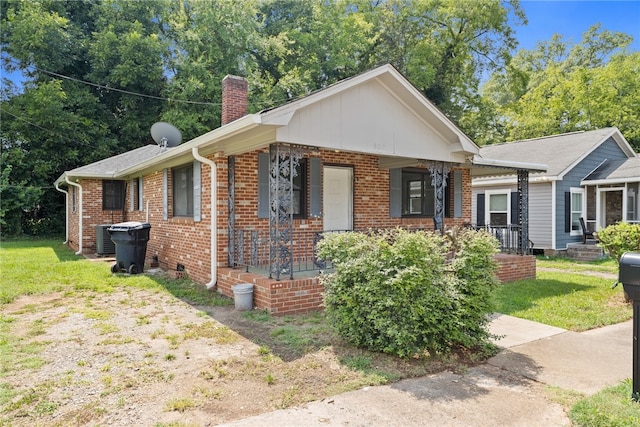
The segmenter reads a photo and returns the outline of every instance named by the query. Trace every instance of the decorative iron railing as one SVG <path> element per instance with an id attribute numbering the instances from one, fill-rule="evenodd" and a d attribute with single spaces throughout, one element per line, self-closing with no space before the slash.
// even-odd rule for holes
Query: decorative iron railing
<path id="1" fill-rule="evenodd" d="M 271 251 L 273 247 L 270 243 L 270 230 L 236 229 L 232 247 L 235 252 L 229 255 L 230 266 L 237 268 L 244 268 L 248 273 L 251 269 L 256 272 L 267 274 L 271 277 L 277 278 L 273 271 Z M 311 231 L 293 230 L 291 260 L 288 264 L 280 265 L 280 275 L 287 278 L 292 277 L 294 272 L 306 272 L 324 270 L 334 268 L 331 263 L 319 258 L 317 252 L 317 243 L 322 239 L 325 232 L 319 231 Z M 498 240 L 500 251 L 504 253 L 521 253 L 518 248 L 521 227 L 517 225 L 505 225 L 497 226 L 481 225 L 472 228 L 486 230 Z M 333 233 L 346 231 L 330 231 Z"/>
<path id="2" fill-rule="evenodd" d="M 270 242 L 270 235 L 269 230 L 254 230 L 240 229 L 235 232 L 234 246 L 235 252 L 230 258 L 234 267 L 245 268 L 247 272 L 251 268 L 272 273 L 272 268 L 270 251 L 274 250 Z M 291 261 L 288 265 L 279 265 L 281 276 L 289 276 L 294 272 L 299 272 L 329 269 L 333 267 L 330 263 L 318 258 L 316 244 L 321 240 L 324 233 L 316 231 L 293 231 Z"/>
<path id="3" fill-rule="evenodd" d="M 499 243 L 499 248 L 502 253 L 508 253 L 519 254 L 528 253 L 533 245 L 531 241 L 527 239 L 528 241 L 528 246 L 523 251 L 520 247 L 520 241 L 522 228 L 520 225 L 511 224 L 507 225 L 481 225 L 473 227 L 476 229 L 484 229 L 496 238 Z"/>

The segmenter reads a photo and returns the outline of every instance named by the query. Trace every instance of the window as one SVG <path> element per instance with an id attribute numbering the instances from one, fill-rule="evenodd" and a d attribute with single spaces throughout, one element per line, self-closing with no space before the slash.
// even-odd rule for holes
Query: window
<path id="1" fill-rule="evenodd" d="M 125 181 L 109 180 L 103 180 L 103 210 L 121 210 L 124 208 L 125 190 Z"/>
<path id="2" fill-rule="evenodd" d="M 72 186 L 72 212 L 74 212 L 75 213 L 77 209 L 77 188 L 76 186 Z"/>
<path id="3" fill-rule="evenodd" d="M 506 225 L 509 224 L 509 192 L 499 193 L 487 193 L 489 200 L 487 207 L 487 216 L 489 221 L 489 225 L 494 226 Z"/>
<path id="4" fill-rule="evenodd" d="M 634 188 L 628 188 L 627 193 L 627 221 L 637 221 L 638 219 L 636 211 L 636 193 Z"/>
<path id="5" fill-rule="evenodd" d="M 292 193 L 293 209 L 294 218 L 306 218 L 307 186 L 306 180 L 307 170 L 307 166 L 306 159 L 301 159 L 296 169 L 296 175 L 293 179 L 293 189 Z"/>
<path id="6" fill-rule="evenodd" d="M 570 230 L 572 235 L 582 234 L 582 232 L 579 220 L 583 215 L 583 189 L 571 188 L 571 204 L 570 208 L 571 212 L 571 226 Z"/>
<path id="7" fill-rule="evenodd" d="M 193 216 L 193 187 L 193 164 L 188 164 L 190 165 L 172 169 L 172 185 L 173 207 L 173 216 Z"/>
<path id="8" fill-rule="evenodd" d="M 132 181 L 132 186 L 134 190 L 132 197 L 132 210 L 137 210 L 141 211 L 144 210 L 143 205 L 143 177 L 139 177 Z"/>
<path id="9" fill-rule="evenodd" d="M 403 170 L 402 173 L 402 216 L 410 216 L 433 217 L 435 209 L 435 188 L 432 186 L 430 173 L 427 171 Z"/>

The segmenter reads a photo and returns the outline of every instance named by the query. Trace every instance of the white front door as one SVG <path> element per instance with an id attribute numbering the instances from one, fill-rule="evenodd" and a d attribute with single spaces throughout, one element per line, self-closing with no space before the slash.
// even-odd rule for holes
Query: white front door
<path id="1" fill-rule="evenodd" d="M 336 230 L 352 230 L 353 226 L 353 169 L 349 167 L 325 166 L 323 170 L 323 225 L 325 231 Z"/>

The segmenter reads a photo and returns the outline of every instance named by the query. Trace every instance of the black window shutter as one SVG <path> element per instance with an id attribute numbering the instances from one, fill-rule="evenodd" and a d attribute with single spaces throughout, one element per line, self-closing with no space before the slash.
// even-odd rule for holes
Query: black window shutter
<path id="1" fill-rule="evenodd" d="M 477 221 L 476 221 L 478 226 L 484 226 L 485 224 L 485 194 L 477 194 Z"/>
<path id="2" fill-rule="evenodd" d="M 390 210 L 390 217 L 402 217 L 402 169 L 398 168 L 399 169 L 390 169 L 389 173 L 390 179 L 390 190 L 389 194 Z"/>
<path id="3" fill-rule="evenodd" d="M 519 222 L 519 209 L 518 196 L 518 192 L 511 192 L 511 224 L 520 225 Z"/>
<path id="4" fill-rule="evenodd" d="M 565 214 L 565 232 L 570 234 L 571 230 L 571 193 L 569 192 L 565 192 L 564 202 L 565 202 L 564 210 Z"/>
<path id="5" fill-rule="evenodd" d="M 259 153 L 258 156 L 258 218 L 269 218 L 269 173 L 270 153 Z"/>

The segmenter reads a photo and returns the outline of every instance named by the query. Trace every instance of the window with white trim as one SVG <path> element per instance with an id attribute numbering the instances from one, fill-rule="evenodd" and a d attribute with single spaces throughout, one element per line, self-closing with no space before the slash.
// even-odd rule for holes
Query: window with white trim
<path id="1" fill-rule="evenodd" d="M 570 188 L 571 198 L 571 230 L 570 235 L 581 235 L 582 232 L 579 220 L 582 217 L 584 217 L 583 209 L 584 203 L 584 190 L 580 188 Z"/>
<path id="2" fill-rule="evenodd" d="M 487 192 L 486 195 L 488 200 L 485 206 L 486 212 L 486 217 L 490 226 L 507 226 L 510 222 L 509 202 L 510 192 L 506 190 L 505 191 L 493 192 Z"/>
<path id="3" fill-rule="evenodd" d="M 637 207 L 636 200 L 636 193 L 634 188 L 628 188 L 627 193 L 627 221 L 638 221 L 637 210 L 636 212 Z"/>

